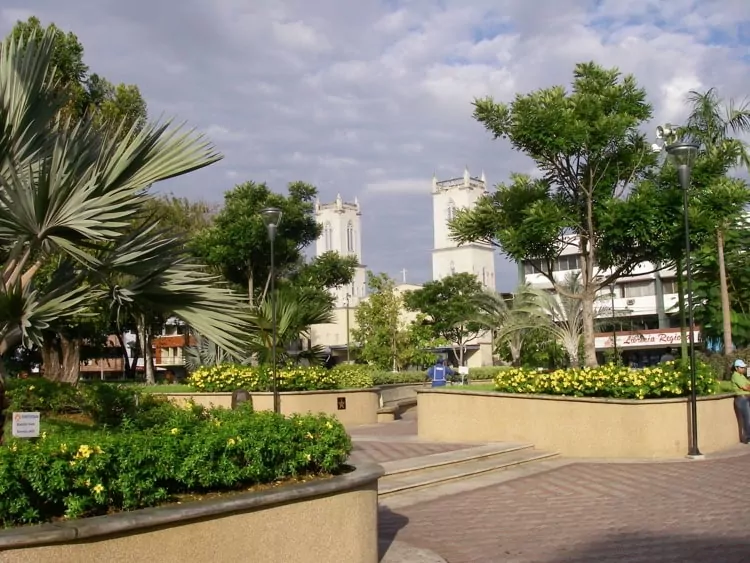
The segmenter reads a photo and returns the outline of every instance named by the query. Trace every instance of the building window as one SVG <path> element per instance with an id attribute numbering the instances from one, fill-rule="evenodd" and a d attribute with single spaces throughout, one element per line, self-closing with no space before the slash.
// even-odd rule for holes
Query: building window
<path id="1" fill-rule="evenodd" d="M 663 295 L 679 294 L 678 288 L 678 284 L 676 279 L 670 279 L 666 280 L 662 280 Z"/>
<path id="2" fill-rule="evenodd" d="M 648 281 L 636 282 L 630 282 L 622 284 L 625 298 L 633 298 L 653 296 L 655 295 L 655 283 L 652 279 Z"/>
<path id="3" fill-rule="evenodd" d="M 543 271 L 542 266 L 542 260 L 538 259 L 533 260 L 524 262 L 524 273 L 527 275 L 537 274 Z"/>
<path id="4" fill-rule="evenodd" d="M 324 226 L 324 241 L 325 251 L 329 251 L 333 250 L 332 237 L 332 228 L 330 222 L 326 222 Z"/>
<path id="5" fill-rule="evenodd" d="M 449 199 L 446 212 L 446 217 L 448 222 L 452 221 L 455 217 L 456 211 L 456 207 L 454 201 L 451 199 Z"/>
<path id="6" fill-rule="evenodd" d="M 580 269 L 580 263 L 578 255 L 567 255 L 563 256 L 560 256 L 554 265 L 555 271 L 567 271 Z"/>
<path id="7" fill-rule="evenodd" d="M 353 225 L 351 221 L 349 221 L 347 227 L 347 252 L 353 253 L 355 248 L 354 239 L 354 230 Z"/>

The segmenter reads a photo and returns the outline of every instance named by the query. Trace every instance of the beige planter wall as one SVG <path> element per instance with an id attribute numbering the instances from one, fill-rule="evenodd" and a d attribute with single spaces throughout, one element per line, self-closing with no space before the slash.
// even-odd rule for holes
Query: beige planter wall
<path id="1" fill-rule="evenodd" d="M 537 448 L 555 451 L 565 456 L 588 458 L 679 458 L 687 455 L 689 435 L 689 403 L 687 399 L 673 399 L 638 401 L 570 398 L 474 392 L 419 390 L 418 395 L 418 434 L 421 439 L 447 442 L 488 441 L 507 441 L 533 443 Z M 739 434 L 732 396 L 723 395 L 698 399 L 699 447 L 702 453 L 711 453 L 725 449 L 739 442 Z"/>
<path id="2" fill-rule="evenodd" d="M 267 493 L 245 493 L 220 501 L 202 501 L 157 509 L 150 509 L 58 524 L 0 531 L 0 562 L 5 563 L 117 563 L 151 561 L 163 563 L 207 562 L 236 563 L 256 562 L 303 563 L 319 562 L 334 563 L 378 563 L 377 528 L 377 481 L 383 471 L 379 466 L 369 465 L 349 474 L 321 482 L 313 482 Z M 262 497 L 262 502 L 252 502 L 251 495 Z"/>
<path id="3" fill-rule="evenodd" d="M 286 392 L 280 393 L 282 413 L 286 415 L 297 413 L 324 413 L 336 416 L 344 425 L 353 426 L 372 424 L 377 423 L 377 412 L 379 408 L 379 393 L 377 389 L 357 389 L 353 390 Z M 208 407 L 231 408 L 231 393 L 172 393 L 163 395 L 177 404 L 183 404 L 192 399 L 195 403 Z M 273 393 L 251 393 L 255 410 L 273 410 Z M 345 403 L 345 409 L 339 409 L 339 403 L 342 398 Z"/>

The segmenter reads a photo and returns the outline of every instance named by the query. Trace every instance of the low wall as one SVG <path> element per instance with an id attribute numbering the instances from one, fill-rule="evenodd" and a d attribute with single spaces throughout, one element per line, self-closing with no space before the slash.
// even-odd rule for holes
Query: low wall
<path id="1" fill-rule="evenodd" d="M 417 389 L 425 389 L 424 383 L 418 383 L 416 384 L 389 384 L 379 386 L 381 406 L 391 406 L 410 399 L 412 399 L 416 402 Z"/>
<path id="2" fill-rule="evenodd" d="M 333 563 L 376 563 L 378 559 L 377 530 L 377 483 L 384 470 L 378 465 L 364 464 L 351 473 L 328 479 L 252 493 L 240 493 L 219 498 L 90 518 L 0 531 L 0 560 L 4 563 L 69 563 L 85 561 L 119 563 L 142 561 L 158 561 L 162 563 L 182 563 L 188 561 L 219 561 L 225 563 L 252 561 L 298 563 L 317 561 Z"/>
<path id="3" fill-rule="evenodd" d="M 339 390 L 284 392 L 280 393 L 281 412 L 286 415 L 297 413 L 324 413 L 336 416 L 344 425 L 351 426 L 364 425 L 377 423 L 377 412 L 379 408 L 379 393 L 377 389 L 351 389 L 349 390 Z M 192 400 L 198 405 L 231 408 L 231 393 L 167 393 L 161 395 L 178 404 Z M 269 392 L 251 392 L 255 410 L 273 410 L 273 394 Z"/>
<path id="4" fill-rule="evenodd" d="M 686 399 L 623 400 L 440 390 L 418 390 L 418 434 L 421 439 L 446 442 L 489 441 L 507 441 L 533 443 L 537 448 L 555 451 L 565 456 L 587 458 L 637 458 L 664 459 L 684 457 L 688 451 L 690 430 L 689 417 L 690 402 Z M 731 394 L 698 398 L 698 445 L 702 453 L 710 453 L 726 449 L 739 442 L 739 431 Z"/>

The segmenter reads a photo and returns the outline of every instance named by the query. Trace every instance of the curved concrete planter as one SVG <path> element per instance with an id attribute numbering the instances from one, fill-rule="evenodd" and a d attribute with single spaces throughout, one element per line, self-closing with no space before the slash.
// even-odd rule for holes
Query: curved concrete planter
<path id="1" fill-rule="evenodd" d="M 295 413 L 323 413 L 336 416 L 344 425 L 351 426 L 373 424 L 378 422 L 379 392 L 377 388 L 362 389 L 280 392 L 281 412 L 287 415 Z M 231 407 L 231 393 L 166 393 L 161 395 L 178 404 L 192 400 L 197 404 L 209 407 Z M 251 392 L 254 409 L 259 410 L 273 410 L 273 394 L 269 392 Z"/>
<path id="2" fill-rule="evenodd" d="M 83 561 L 119 563 L 141 561 L 158 561 L 162 563 L 183 563 L 187 561 L 242 562 L 246 561 L 298 563 L 317 561 L 332 563 L 376 563 L 378 559 L 377 518 L 377 484 L 384 470 L 375 464 L 363 464 L 353 472 L 325 480 L 287 486 L 260 492 L 234 494 L 227 497 L 120 513 L 112 515 L 0 531 L 0 560 L 4 563 L 62 563 Z"/>
<path id="3" fill-rule="evenodd" d="M 638 400 L 624 400 L 441 390 L 418 390 L 418 434 L 421 439 L 448 442 L 487 441 L 507 441 L 531 443 L 542 449 L 556 451 L 565 456 L 588 458 L 640 458 L 657 459 L 682 458 L 687 454 L 690 434 L 690 405 L 687 398 Z M 710 453 L 726 449 L 739 442 L 739 431 L 733 404 L 733 396 L 725 394 L 698 398 L 698 440 L 701 453 Z"/>

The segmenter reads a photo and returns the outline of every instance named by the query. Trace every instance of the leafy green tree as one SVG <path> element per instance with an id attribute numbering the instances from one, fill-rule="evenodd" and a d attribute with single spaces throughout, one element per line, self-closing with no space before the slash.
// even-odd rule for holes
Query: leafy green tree
<path id="1" fill-rule="evenodd" d="M 355 310 L 354 316 L 356 327 L 351 331 L 353 340 L 358 343 L 360 350 L 360 358 L 366 362 L 375 365 L 380 369 L 397 371 L 399 367 L 399 358 L 404 358 L 404 352 L 409 343 L 403 336 L 403 325 L 402 316 L 403 304 L 402 297 L 397 293 L 395 283 L 390 277 L 383 273 L 376 275 L 369 271 L 367 275 L 368 293 L 367 299 L 360 303 Z"/>
<path id="2" fill-rule="evenodd" d="M 477 298 L 483 291 L 482 285 L 474 274 L 461 272 L 447 276 L 439 280 L 426 282 L 421 289 L 405 292 L 404 302 L 408 310 L 422 312 L 431 327 L 435 337 L 443 338 L 456 348 L 460 365 L 464 365 L 464 357 L 467 343 L 483 332 L 483 326 L 476 319 L 478 311 Z"/>
<path id="3" fill-rule="evenodd" d="M 300 259 L 295 266 L 290 266 L 285 277 L 281 282 L 281 287 L 288 287 L 303 297 L 308 304 L 316 303 L 315 309 L 323 308 L 332 311 L 335 305 L 334 295 L 330 290 L 351 284 L 354 277 L 354 272 L 359 263 L 355 256 L 342 256 L 336 252 L 330 251 L 324 253 L 309 260 Z"/>
<path id="4" fill-rule="evenodd" d="M 120 138 L 105 136 L 88 117 L 76 123 L 56 119 L 68 100 L 52 91 L 47 79 L 55 45 L 54 29 L 33 40 L 6 38 L 0 50 L 0 114 L 0 246 L 7 249 L 2 268 L 3 283 L 0 289 L 0 354 L 6 354 L 22 343 L 42 344 L 44 332 L 52 326 L 91 313 L 92 303 L 104 298 L 115 311 L 139 312 L 151 306 L 155 312 L 176 316 L 228 350 L 242 350 L 247 324 L 241 300 L 181 253 L 179 244 L 153 227 L 134 230 L 131 222 L 141 211 L 150 185 L 210 165 L 221 158 L 210 143 L 165 124 L 150 124 L 139 130 L 132 128 Z M 46 291 L 38 291 L 39 274 L 52 260 L 56 261 Z"/>
<path id="5" fill-rule="evenodd" d="M 661 262 L 659 241 L 664 226 L 673 224 L 676 219 L 673 213 L 665 216 L 653 189 L 641 189 L 638 184 L 655 162 L 656 157 L 639 128 L 652 117 L 652 109 L 633 76 L 622 76 L 617 69 L 606 69 L 593 63 L 576 64 L 571 90 L 558 85 L 518 96 L 509 104 L 499 103 L 490 98 L 476 100 L 474 117 L 497 138 L 507 139 L 513 148 L 529 156 L 544 176 L 537 180 L 518 174 L 512 176 L 509 185 L 499 185 L 496 192 L 480 200 L 474 209 L 461 211 L 451 224 L 452 233 L 457 242 L 485 241 L 497 246 L 512 260 L 529 262 L 547 278 L 559 294 L 581 302 L 585 365 L 597 365 L 594 340 L 594 301 L 599 290 L 645 261 Z M 580 292 L 571 294 L 554 274 L 554 263 L 563 250 L 574 248 L 581 265 Z"/>
<path id="6" fill-rule="evenodd" d="M 746 102 L 738 107 L 733 100 L 725 104 L 713 88 L 705 92 L 691 91 L 688 98 L 691 110 L 686 126 L 681 132 L 682 137 L 701 146 L 699 158 L 707 162 L 713 174 L 703 179 L 703 189 L 699 199 L 701 216 L 713 229 L 718 260 L 718 269 L 723 320 L 722 334 L 725 354 L 731 354 L 733 350 L 732 327 L 732 315 L 724 254 L 725 234 L 730 225 L 739 217 L 750 202 L 750 192 L 745 181 L 728 178 L 727 175 L 734 166 L 743 166 L 750 171 L 750 153 L 744 141 L 731 135 L 741 136 L 750 132 L 750 104 Z"/>
<path id="7" fill-rule="evenodd" d="M 192 250 L 202 261 L 218 270 L 232 283 L 244 288 L 251 304 L 262 300 L 270 282 L 270 246 L 266 229 L 260 214 L 261 208 L 276 207 L 283 211 L 275 242 L 275 264 L 280 274 L 300 264 L 303 249 L 317 239 L 321 230 L 314 217 L 314 201 L 317 191 L 315 187 L 302 182 L 289 183 L 287 196 L 272 192 L 264 183 L 244 182 L 225 194 L 224 206 L 215 217 L 213 225 L 199 233 L 192 243 Z"/>
<path id="8" fill-rule="evenodd" d="M 448 341 L 440 337 L 436 337 L 428 320 L 424 314 L 418 314 L 416 319 L 409 323 L 405 330 L 401 331 L 400 336 L 402 340 L 398 362 L 399 366 L 423 368 L 434 364 L 437 359 L 435 348 L 442 347 L 449 345 Z"/>
<path id="9" fill-rule="evenodd" d="M 122 128 L 118 134 L 121 138 L 130 127 L 142 128 L 147 121 L 147 107 L 137 86 L 124 84 L 114 85 L 98 74 L 89 74 L 89 68 L 83 60 L 84 48 L 75 33 L 62 31 L 54 24 L 44 27 L 37 17 L 32 16 L 26 22 L 18 21 L 11 32 L 9 37 L 24 44 L 33 41 L 39 41 L 47 34 L 53 38 L 52 59 L 47 78 L 55 80 L 55 94 L 66 100 L 60 111 L 63 117 L 77 120 L 87 115 L 93 118 L 95 123 L 106 126 L 113 135 L 118 128 Z"/>

